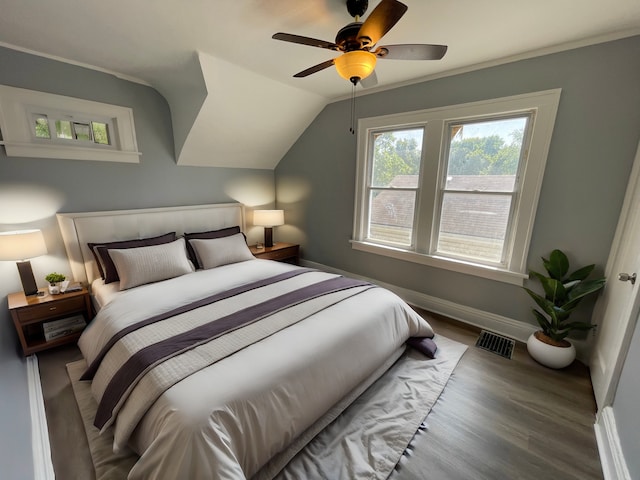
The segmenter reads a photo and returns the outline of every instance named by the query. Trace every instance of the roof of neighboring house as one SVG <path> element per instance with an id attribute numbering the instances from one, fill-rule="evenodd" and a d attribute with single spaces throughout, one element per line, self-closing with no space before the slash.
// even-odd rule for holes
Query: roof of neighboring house
<path id="1" fill-rule="evenodd" d="M 511 192 L 515 181 L 514 175 L 459 175 L 447 177 L 447 189 L 466 191 L 464 193 L 452 192 L 446 193 L 444 198 L 440 230 L 447 233 L 478 236 L 486 238 L 503 239 L 505 234 L 511 205 L 511 195 L 484 193 L 485 192 Z M 371 223 L 376 224 L 410 228 L 413 222 L 415 192 L 403 190 L 384 190 L 377 194 L 371 204 Z M 398 175 L 390 183 L 389 187 L 404 188 L 416 186 L 417 175 Z M 482 192 L 477 188 L 479 183 L 483 186 Z"/>

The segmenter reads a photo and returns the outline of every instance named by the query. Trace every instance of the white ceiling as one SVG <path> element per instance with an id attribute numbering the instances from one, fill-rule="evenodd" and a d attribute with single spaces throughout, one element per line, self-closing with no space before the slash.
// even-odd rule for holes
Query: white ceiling
<path id="1" fill-rule="evenodd" d="M 330 68 L 303 79 L 292 78 L 293 74 L 337 55 L 332 51 L 273 40 L 270 35 L 279 31 L 333 41 L 337 31 L 352 20 L 342 0 L 95 0 L 0 0 L 0 43 L 104 69 L 155 87 L 165 96 L 171 106 L 178 106 L 185 85 L 203 80 L 184 78 L 194 60 L 206 58 L 210 65 L 200 69 L 209 97 L 218 94 L 217 98 L 203 101 L 201 111 L 194 110 L 195 126 L 187 136 L 185 148 L 177 152 L 178 164 L 221 165 L 243 167 L 273 168 L 327 102 L 348 96 L 351 85 Z M 432 43 L 449 45 L 449 50 L 442 61 L 379 61 L 376 69 L 379 89 L 477 65 L 640 33 L 640 0 L 403 0 L 410 9 L 380 43 Z M 224 148 L 225 161 L 203 157 L 214 157 L 210 140 L 195 132 L 205 130 L 198 122 L 224 122 L 233 105 L 235 113 L 239 107 L 254 118 L 252 136 L 271 143 L 268 157 L 247 162 L 230 158 L 234 148 Z M 262 88 L 276 97 L 289 119 L 282 126 L 281 135 L 274 135 L 272 124 L 262 133 L 260 123 L 272 123 L 274 101 L 261 106 L 259 93 Z M 205 71 L 211 69 L 211 61 L 220 66 L 232 64 L 224 87 L 239 83 L 243 85 L 226 96 L 216 91 L 216 80 L 206 76 Z M 286 101 L 293 94 L 298 97 L 297 106 Z M 207 112 L 207 104 L 215 105 L 219 113 Z M 369 13 L 378 4 L 378 0 L 370 0 Z M 240 138 L 246 137 L 246 132 L 237 132 L 236 147 Z M 248 90 L 254 90 L 254 98 L 246 99 Z M 238 158 L 250 158 L 254 153 L 246 152 Z M 186 159 L 179 156 L 182 150 L 189 152 Z M 243 77 L 251 78 L 251 85 L 241 81 Z M 229 109 L 220 108 L 220 103 L 226 101 Z"/>

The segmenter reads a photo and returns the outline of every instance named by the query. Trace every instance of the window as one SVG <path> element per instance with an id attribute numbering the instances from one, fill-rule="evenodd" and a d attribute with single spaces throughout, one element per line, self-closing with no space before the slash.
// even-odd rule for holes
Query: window
<path id="1" fill-rule="evenodd" d="M 357 184 L 352 248 L 520 285 L 526 276 L 526 259 L 537 202 L 560 93 L 554 90 L 537 93 L 416 112 L 363 119 L 359 121 Z"/>
<path id="2" fill-rule="evenodd" d="M 447 149 L 445 174 L 438 189 L 438 204 L 439 224 L 435 252 L 442 255 L 506 267 L 509 239 L 512 232 L 510 226 L 521 176 L 518 175 L 525 143 L 529 139 L 530 131 L 527 127 L 532 113 L 527 113 L 511 118 L 489 118 L 481 121 L 451 122 L 446 125 Z"/>
<path id="3" fill-rule="evenodd" d="M 124 107 L 46 93 L 0 85 L 0 145 L 4 145 L 8 156 L 110 161 L 133 163 L 139 163 L 140 152 L 137 151 L 137 146 L 132 109 Z"/>
<path id="4" fill-rule="evenodd" d="M 371 181 L 368 186 L 368 192 L 370 214 L 367 237 L 375 241 L 409 247 L 413 245 L 413 225 L 419 182 L 419 174 L 421 162 L 421 148 L 424 135 L 424 128 L 407 129 L 375 132 L 372 137 L 373 149 Z"/>
<path id="5" fill-rule="evenodd" d="M 112 119 L 82 117 L 72 113 L 50 111 L 46 113 L 31 113 L 32 123 L 32 136 L 38 141 L 45 139 L 51 142 L 61 144 L 103 148 L 103 146 L 112 146 L 109 131 L 114 129 Z"/>

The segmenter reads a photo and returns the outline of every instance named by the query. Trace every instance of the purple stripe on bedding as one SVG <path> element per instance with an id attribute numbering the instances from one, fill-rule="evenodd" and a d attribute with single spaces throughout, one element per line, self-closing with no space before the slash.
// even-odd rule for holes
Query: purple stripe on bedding
<path id="1" fill-rule="evenodd" d="M 372 285 L 367 282 L 345 277 L 337 277 L 301 288 L 238 311 L 234 313 L 143 348 L 130 357 L 114 375 L 105 390 L 97 410 L 94 425 L 100 429 L 110 420 L 116 407 L 131 385 L 135 382 L 153 366 L 223 335 L 253 323 L 278 312 L 312 299 L 328 294 L 360 286 Z"/>
<path id="2" fill-rule="evenodd" d="M 94 376 L 107 353 L 118 340 L 132 332 L 151 324 L 195 309 L 204 306 L 232 297 L 263 286 L 285 280 L 314 270 L 309 268 L 301 268 L 270 277 L 251 282 L 204 298 L 157 315 L 135 323 L 117 332 L 104 346 L 94 360 L 81 377 L 80 380 L 91 380 Z"/>

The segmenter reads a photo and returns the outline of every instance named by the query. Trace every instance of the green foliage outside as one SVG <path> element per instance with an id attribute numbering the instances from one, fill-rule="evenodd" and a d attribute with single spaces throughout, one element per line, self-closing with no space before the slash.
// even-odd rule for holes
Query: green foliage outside
<path id="1" fill-rule="evenodd" d="M 73 139 L 72 132 L 71 122 L 66 120 L 55 120 L 55 124 L 57 136 L 58 138 Z"/>
<path id="2" fill-rule="evenodd" d="M 109 130 L 107 123 L 95 122 L 91 122 L 91 126 L 88 124 L 75 123 L 76 140 L 92 141 L 91 130 L 93 133 L 93 141 L 98 144 L 105 145 L 110 145 Z M 35 129 L 36 137 L 50 139 L 51 135 L 49 121 L 45 115 L 35 120 Z M 57 120 L 54 122 L 56 130 L 55 132 L 58 138 L 71 139 L 73 138 L 71 126 L 71 122 L 64 120 Z"/>
<path id="3" fill-rule="evenodd" d="M 448 170 L 448 175 L 516 175 L 518 166 L 523 136 L 523 130 L 517 130 L 512 135 L 512 141 L 507 143 L 498 135 L 483 137 L 474 137 L 451 141 Z M 407 137 L 400 137 L 391 132 L 387 132 L 376 135 L 374 146 L 373 186 L 388 186 L 397 175 L 419 175 L 421 156 L 421 146 L 415 138 Z"/>
<path id="4" fill-rule="evenodd" d="M 373 186 L 388 186 L 397 175 L 419 175 L 421 158 L 421 148 L 415 138 L 399 138 L 392 132 L 387 132 L 376 135 L 374 145 L 374 158 L 373 181 Z"/>
<path id="5" fill-rule="evenodd" d="M 495 135 L 484 137 L 474 137 L 453 141 L 450 148 L 448 172 L 449 175 L 515 175 L 517 171 L 522 143 L 523 131 L 519 130 L 513 133 L 513 141 L 507 144 L 499 135 Z"/>
<path id="6" fill-rule="evenodd" d="M 50 133 L 48 121 L 46 118 L 38 118 L 35 123 L 36 137 L 41 138 L 50 138 Z"/>
<path id="7" fill-rule="evenodd" d="M 105 145 L 110 145 L 109 139 L 108 128 L 107 124 L 103 123 L 96 122 L 92 122 L 92 126 L 94 138 L 95 143 Z"/>

